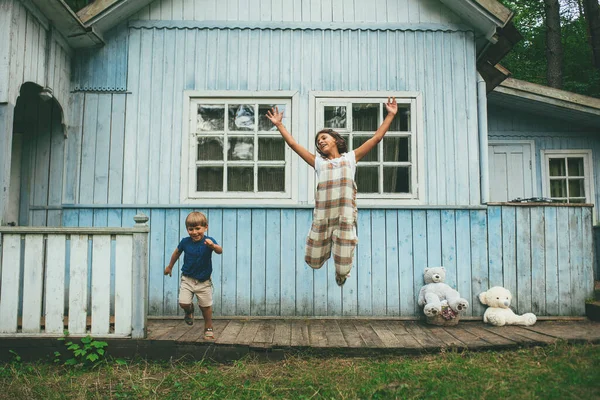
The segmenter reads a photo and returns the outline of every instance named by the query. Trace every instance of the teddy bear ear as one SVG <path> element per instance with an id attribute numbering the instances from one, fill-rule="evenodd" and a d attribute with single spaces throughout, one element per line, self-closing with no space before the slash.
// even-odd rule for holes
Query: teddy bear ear
<path id="1" fill-rule="evenodd" d="M 483 292 L 479 294 L 479 299 L 482 304 L 487 305 L 486 294 L 486 292 Z"/>
<path id="2" fill-rule="evenodd" d="M 426 267 L 424 270 L 425 274 L 426 273 L 431 269 L 427 267 Z"/>
<path id="3" fill-rule="evenodd" d="M 441 266 L 439 268 L 443 271 L 445 272 L 445 267 Z"/>

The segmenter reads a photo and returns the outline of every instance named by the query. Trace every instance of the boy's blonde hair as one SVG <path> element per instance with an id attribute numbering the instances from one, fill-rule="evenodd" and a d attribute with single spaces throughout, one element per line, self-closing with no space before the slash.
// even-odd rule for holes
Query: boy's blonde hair
<path id="1" fill-rule="evenodd" d="M 198 226 L 207 227 L 208 225 L 207 217 L 204 214 L 200 212 L 194 211 L 189 214 L 186 218 L 185 222 L 186 228 Z"/>

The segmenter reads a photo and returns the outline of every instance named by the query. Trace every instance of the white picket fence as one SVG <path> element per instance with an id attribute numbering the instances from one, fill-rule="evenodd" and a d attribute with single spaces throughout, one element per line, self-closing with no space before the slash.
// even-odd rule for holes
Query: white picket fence
<path id="1" fill-rule="evenodd" d="M 144 338 L 146 333 L 147 300 L 148 235 L 147 216 L 136 216 L 136 225 L 132 228 L 57 228 L 35 227 L 0 227 L 0 266 L 1 270 L 0 293 L 0 336 L 59 336 L 64 334 L 66 317 L 69 336 L 83 336 L 89 334 L 95 337 L 121 337 Z M 114 326 L 111 326 L 111 303 L 114 310 Z M 111 262 L 113 267 L 114 278 L 111 278 Z M 88 317 L 92 322 L 88 330 Z M 115 283 L 111 291 L 111 281 Z"/>

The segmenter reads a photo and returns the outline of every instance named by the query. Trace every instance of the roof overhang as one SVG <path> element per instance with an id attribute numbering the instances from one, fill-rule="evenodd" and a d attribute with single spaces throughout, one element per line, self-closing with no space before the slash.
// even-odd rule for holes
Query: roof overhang
<path id="1" fill-rule="evenodd" d="M 496 0 L 439 0 L 463 19 L 472 25 L 479 34 L 476 38 L 477 54 L 477 69 L 486 83 L 488 93 L 510 76 L 510 72 L 498 64 L 501 60 L 522 38 L 512 22 L 514 13 Z"/>
<path id="2" fill-rule="evenodd" d="M 446 6 L 458 15 L 466 22 L 473 26 L 476 32 L 477 60 L 477 67 L 478 71 L 486 81 L 488 92 L 509 76 L 510 72 L 500 66 L 499 62 L 522 37 L 515 28 L 511 21 L 515 14 L 496 0 L 439 0 Z M 52 23 L 74 48 L 99 46 L 103 44 L 102 33 L 124 21 L 136 12 L 154 0 L 96 0 L 75 14 L 66 4 L 63 0 L 24 0 L 33 2 Z"/>
<path id="3" fill-rule="evenodd" d="M 78 17 L 63 0 L 28 0 L 24 3 L 29 3 L 38 9 L 44 17 L 65 39 L 70 47 L 75 48 L 92 47 L 104 45 L 104 40 L 95 27 L 84 25 Z"/>
<path id="4" fill-rule="evenodd" d="M 77 15 L 86 26 L 95 26 L 99 31 L 104 32 L 124 21 L 140 9 L 149 4 L 155 0 L 95 0 L 95 1 L 79 11 Z"/>
<path id="5" fill-rule="evenodd" d="M 581 125 L 593 127 L 595 131 L 600 131 L 600 99 L 595 98 L 519 80 L 508 78 L 498 86 L 488 96 L 490 104 L 498 105 L 506 108 L 530 112 L 542 116 L 550 117 L 577 123 Z"/>

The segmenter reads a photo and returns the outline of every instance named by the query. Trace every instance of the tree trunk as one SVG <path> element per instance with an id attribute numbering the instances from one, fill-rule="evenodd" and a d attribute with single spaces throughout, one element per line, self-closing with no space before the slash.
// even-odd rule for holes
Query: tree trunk
<path id="1" fill-rule="evenodd" d="M 544 0 L 544 4 L 546 28 L 546 47 L 547 69 L 547 82 L 549 86 L 556 88 L 562 88 L 563 63 L 563 51 L 561 39 L 560 14 L 560 9 L 559 0 Z"/>
<path id="2" fill-rule="evenodd" d="M 592 49 L 594 66 L 598 69 L 600 69 L 600 8 L 597 0 L 583 0 L 584 11 L 586 20 L 587 20 L 589 29 L 588 30 L 590 37 L 590 42 Z"/>

